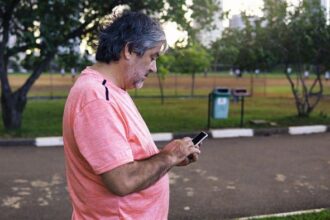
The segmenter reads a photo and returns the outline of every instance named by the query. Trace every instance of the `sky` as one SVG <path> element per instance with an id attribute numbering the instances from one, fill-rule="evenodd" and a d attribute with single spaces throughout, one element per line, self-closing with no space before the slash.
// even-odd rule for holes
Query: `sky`
<path id="1" fill-rule="evenodd" d="M 230 10 L 230 15 L 237 14 L 241 13 L 240 12 L 240 11 L 245 10 L 252 13 L 253 14 L 257 14 L 255 15 L 261 14 L 261 9 L 263 5 L 263 0 L 223 0 L 223 7 L 224 11 L 226 11 Z"/>
<path id="2" fill-rule="evenodd" d="M 229 13 L 229 17 L 230 17 L 235 14 L 240 14 L 241 11 L 246 11 L 250 14 L 257 15 L 261 16 L 262 14 L 263 0 L 223 0 L 223 7 L 224 11 L 230 11 Z M 187 33 L 178 31 L 175 23 L 168 23 L 164 25 L 164 29 L 166 33 L 167 39 L 170 46 L 173 46 L 175 42 L 179 39 L 185 39 L 187 35 Z M 300 1 L 298 0 L 288 0 L 289 3 L 296 4 Z M 224 21 L 224 27 L 228 26 L 229 22 L 228 21 Z"/>
<path id="3" fill-rule="evenodd" d="M 230 10 L 231 12 L 231 14 L 238 14 L 243 10 L 247 11 L 255 15 L 262 15 L 261 9 L 263 6 L 263 0 L 223 0 L 223 7 L 225 11 Z M 300 0 L 288 0 L 286 1 L 290 4 L 297 5 L 297 2 L 298 4 Z"/>
<path id="4" fill-rule="evenodd" d="M 224 11 L 230 11 L 229 16 L 231 16 L 235 14 L 239 14 L 241 10 L 246 10 L 252 13 L 253 14 L 261 15 L 261 8 L 263 5 L 263 0 L 223 0 L 223 7 Z M 164 28 L 167 38 L 167 40 L 170 46 L 173 46 L 175 42 L 179 39 L 185 39 L 187 35 L 187 33 L 185 32 L 181 32 L 177 30 L 177 26 L 175 23 L 171 22 L 172 23 L 168 23 L 164 24 Z M 225 21 L 224 24 L 226 26 L 228 25 L 228 21 Z"/>

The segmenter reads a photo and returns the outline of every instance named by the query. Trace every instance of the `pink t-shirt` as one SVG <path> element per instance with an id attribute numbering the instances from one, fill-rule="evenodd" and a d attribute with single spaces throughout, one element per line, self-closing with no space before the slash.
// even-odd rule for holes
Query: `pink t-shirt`
<path id="1" fill-rule="evenodd" d="M 159 152 L 145 123 L 128 93 L 113 84 L 96 71 L 90 68 L 86 68 L 77 80 L 70 92 L 65 107 L 63 121 L 63 136 L 66 161 L 66 169 L 68 188 L 73 207 L 72 219 L 104 219 L 108 220 L 115 219 L 144 219 L 158 220 L 167 219 L 169 203 L 169 185 L 168 176 L 166 175 L 153 185 L 147 189 L 122 197 L 117 196 L 108 191 L 101 179 L 100 174 L 111 170 L 121 165 L 137 160 L 145 159 Z"/>

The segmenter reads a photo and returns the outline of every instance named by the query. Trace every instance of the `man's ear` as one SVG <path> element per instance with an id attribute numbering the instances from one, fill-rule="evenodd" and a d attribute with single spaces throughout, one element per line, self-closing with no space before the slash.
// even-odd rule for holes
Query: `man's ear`
<path id="1" fill-rule="evenodd" d="M 131 59 L 132 55 L 132 52 L 130 52 L 128 42 L 123 49 L 123 57 L 126 61 L 127 60 Z"/>

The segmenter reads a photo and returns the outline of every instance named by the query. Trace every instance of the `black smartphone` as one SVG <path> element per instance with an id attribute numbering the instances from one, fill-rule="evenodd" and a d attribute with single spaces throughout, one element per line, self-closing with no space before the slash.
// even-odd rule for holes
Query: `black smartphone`
<path id="1" fill-rule="evenodd" d="M 193 144 L 196 145 L 200 144 L 202 141 L 208 137 L 208 134 L 205 132 L 203 131 L 201 132 L 196 136 L 192 139 Z M 189 160 L 193 160 L 193 156 L 192 154 L 188 156 L 188 158 Z"/>
<path id="2" fill-rule="evenodd" d="M 206 132 L 203 131 L 201 132 L 196 136 L 192 139 L 192 142 L 195 144 L 193 145 L 197 145 L 199 144 L 205 139 L 209 136 L 208 135 Z"/>

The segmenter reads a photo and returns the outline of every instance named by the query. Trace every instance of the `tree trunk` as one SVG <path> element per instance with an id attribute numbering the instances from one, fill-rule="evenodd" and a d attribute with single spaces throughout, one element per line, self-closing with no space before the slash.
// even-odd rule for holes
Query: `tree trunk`
<path id="1" fill-rule="evenodd" d="M 176 81 L 178 80 L 177 77 L 178 77 L 177 74 L 179 73 L 175 73 L 175 96 L 179 95 L 178 94 L 177 87 L 178 82 Z"/>
<path id="2" fill-rule="evenodd" d="M 160 90 L 161 100 L 161 104 L 164 104 L 164 96 L 163 85 L 161 77 L 159 73 L 157 73 L 157 76 Z"/>
<path id="3" fill-rule="evenodd" d="M 22 123 L 22 115 L 26 105 L 27 101 L 27 96 L 28 92 L 34 83 L 39 77 L 49 64 L 54 57 L 54 53 L 52 53 L 47 55 L 44 59 L 40 61 L 39 65 L 36 65 L 35 69 L 31 75 L 22 86 L 17 91 L 13 92 L 11 91 L 8 79 L 7 71 L 6 67 L 0 65 L 1 73 L 1 99 L 2 119 L 6 130 L 10 130 L 19 129 Z"/>
<path id="4" fill-rule="evenodd" d="M 291 74 L 289 73 L 285 70 L 285 75 L 289 82 L 291 87 L 291 90 L 295 100 L 295 103 L 298 114 L 298 116 L 301 116 L 302 114 L 302 110 L 300 109 L 302 109 L 299 95 L 298 94 L 298 90 L 291 77 Z"/>
<path id="5" fill-rule="evenodd" d="M 16 92 L 15 93 L 3 95 L 1 97 L 1 101 L 2 119 L 4 123 L 4 126 L 6 130 L 13 130 L 18 129 L 21 127 L 22 119 L 22 115 L 26 105 L 27 100 L 26 96 L 20 94 L 20 93 Z"/>
<path id="6" fill-rule="evenodd" d="M 192 81 L 191 94 L 192 98 L 194 96 L 195 82 L 195 73 L 192 73 Z"/>
<path id="7" fill-rule="evenodd" d="M 321 76 L 320 77 L 319 65 L 317 65 L 317 77 L 314 81 L 313 85 L 309 89 L 302 76 L 301 73 L 297 73 L 300 81 L 301 81 L 301 86 L 302 88 L 300 93 L 298 86 L 299 85 L 295 85 L 290 75 L 286 73 L 285 74 L 291 86 L 292 93 L 294 97 L 298 115 L 298 117 L 309 117 L 310 114 L 315 108 L 321 99 L 323 94 L 323 88 Z M 314 92 L 316 85 L 318 85 L 318 90 Z"/>
<path id="8" fill-rule="evenodd" d="M 254 75 L 252 71 L 250 74 L 250 92 L 251 98 L 253 96 L 254 92 Z"/>
<path id="9" fill-rule="evenodd" d="M 208 70 L 204 69 L 204 78 L 207 78 L 208 74 Z"/>

